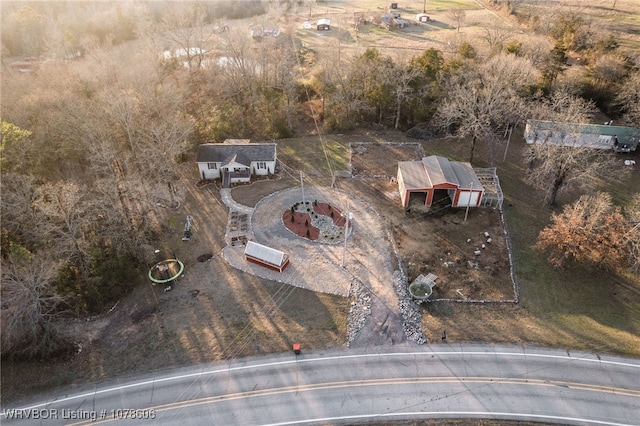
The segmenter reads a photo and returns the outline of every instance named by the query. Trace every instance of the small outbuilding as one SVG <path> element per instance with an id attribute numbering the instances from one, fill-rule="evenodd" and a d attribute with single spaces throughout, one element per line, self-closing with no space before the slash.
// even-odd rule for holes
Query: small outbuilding
<path id="1" fill-rule="evenodd" d="M 417 22 L 424 23 L 431 21 L 430 16 L 425 13 L 418 13 L 417 15 L 416 13 L 416 18 L 415 18 Z"/>
<path id="2" fill-rule="evenodd" d="M 289 256 L 283 252 L 267 246 L 262 245 L 253 241 L 247 241 L 244 253 L 246 260 L 276 271 L 281 272 L 289 265 Z"/>
<path id="3" fill-rule="evenodd" d="M 481 205 L 484 189 L 469 162 L 453 162 L 444 157 L 433 155 L 418 161 L 406 161 L 398 163 L 397 179 L 402 203 L 405 208 L 409 206 L 411 199 L 418 198 L 427 206 L 431 206 L 435 203 L 457 207 L 477 207 Z"/>
<path id="4" fill-rule="evenodd" d="M 331 22 L 330 20 L 326 18 L 322 18 L 317 21 L 316 26 L 317 30 L 320 31 L 326 31 L 330 30 L 331 26 Z"/>

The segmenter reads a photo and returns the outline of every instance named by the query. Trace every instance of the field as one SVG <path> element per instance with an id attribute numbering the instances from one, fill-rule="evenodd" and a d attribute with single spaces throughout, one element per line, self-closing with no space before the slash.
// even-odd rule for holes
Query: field
<path id="1" fill-rule="evenodd" d="M 489 34 L 507 34 L 507 40 L 515 39 L 524 42 L 535 40 L 540 43 L 550 43 L 543 37 L 538 37 L 523 31 L 518 20 L 526 21 L 533 16 L 543 17 L 541 26 L 551 23 L 553 18 L 561 13 L 575 13 L 592 21 L 592 27 L 611 32 L 620 42 L 621 49 L 636 53 L 640 47 L 640 16 L 637 11 L 638 6 L 636 0 L 596 0 L 585 2 L 580 0 L 536 1 L 511 2 L 516 9 L 516 15 L 508 13 L 505 1 L 467 0 L 411 0 L 399 2 L 397 11 L 412 24 L 402 29 L 390 30 L 369 24 L 359 26 L 359 30 L 355 31 L 354 18 L 355 14 L 367 17 L 387 12 L 388 2 L 369 0 L 321 1 L 308 10 L 300 10 L 295 19 L 297 23 L 327 17 L 332 20 L 332 30 L 328 33 L 298 30 L 298 36 L 305 46 L 323 54 L 332 55 L 338 50 L 348 55 L 361 52 L 371 47 L 395 58 L 405 59 L 418 54 L 428 48 L 433 47 L 450 54 L 455 52 L 460 42 L 469 41 L 480 49 L 487 49 Z M 448 11 L 457 8 L 465 9 L 465 16 L 458 31 L 456 22 L 449 16 Z M 426 4 L 426 12 L 432 20 L 428 23 L 414 24 L 416 14 L 422 12 Z"/>
<path id="2" fill-rule="evenodd" d="M 466 240 L 497 224 L 492 212 L 472 211 L 466 223 L 461 212 L 448 212 L 436 217 L 418 214 L 407 216 L 399 205 L 396 185 L 392 181 L 397 160 L 418 159 L 422 153 L 443 155 L 452 160 L 466 161 L 467 145 L 459 140 L 414 141 L 397 132 L 361 129 L 351 134 L 302 137 L 278 141 L 278 154 L 282 169 L 277 179 L 233 190 L 238 201 L 251 207 L 271 192 L 297 185 L 298 171 L 304 171 L 306 185 L 329 186 L 337 175 L 336 187 L 355 193 L 375 207 L 398 242 L 402 261 L 411 280 L 428 264 L 437 269 L 442 281 L 456 285 L 436 289 L 442 298 L 458 298 L 460 302 L 433 302 L 422 305 L 424 331 L 429 342 L 439 341 L 441 333 L 446 330 L 448 342 L 491 342 L 549 346 L 640 356 L 640 277 L 608 274 L 602 270 L 575 265 L 560 269 L 549 266 L 541 253 L 532 248 L 539 231 L 547 224 L 552 211 L 521 179 L 525 169 L 521 161 L 522 129 L 515 133 L 505 161 L 497 164 L 505 196 L 504 212 L 513 250 L 520 303 L 465 303 L 455 290 L 473 299 L 507 300 L 514 297 L 505 265 L 500 264 L 499 278 L 491 282 L 493 294 L 487 294 L 488 284 L 463 287 L 465 277 L 443 269 L 439 253 L 423 250 L 450 241 L 449 253 L 469 255 Z M 116 305 L 113 310 L 97 317 L 68 322 L 67 331 L 78 343 L 78 355 L 68 359 L 27 364 L 2 362 L 2 403 L 54 389 L 102 381 L 114 377 L 243 356 L 288 350 L 294 340 L 308 349 L 344 345 L 350 299 L 312 292 L 236 271 L 220 257 L 228 214 L 214 185 L 196 190 L 195 166 L 184 164 L 184 182 L 189 193 L 179 210 L 167 210 L 165 241 L 159 248 L 165 256 L 176 255 L 186 263 L 186 275 L 170 293 L 146 282 L 144 269 L 130 296 Z M 336 30 L 328 34 L 298 31 L 303 43 L 320 54 L 336 45 L 350 53 L 372 46 L 396 55 L 412 55 L 432 46 L 447 50 L 461 37 L 479 37 L 487 26 L 516 29 L 514 18 L 480 6 L 485 2 L 428 0 L 427 12 L 436 20 L 433 24 L 394 31 L 371 27 L 357 33 L 350 24 L 354 12 L 381 11 L 381 1 L 319 1 L 310 12 L 312 20 L 323 14 L 335 18 Z M 640 24 L 633 0 L 619 0 L 612 10 L 612 0 L 595 0 L 580 9 L 611 29 L 623 32 L 623 47 L 639 47 Z M 603 189 L 612 191 L 617 202 L 625 202 L 640 185 L 640 171 L 635 169 L 628 180 L 603 183 Z M 467 8 L 467 18 L 458 35 L 454 23 L 447 18 L 446 11 L 457 4 Z M 193 241 L 180 241 L 185 215 L 195 215 Z M 400 2 L 401 13 L 408 15 L 422 11 L 423 1 Z M 578 8 L 579 0 L 559 2 L 536 2 L 528 7 L 544 8 L 556 3 Z M 560 198 L 560 205 L 574 200 L 579 194 L 574 192 Z M 502 248 L 492 262 L 505 261 Z M 476 166 L 484 166 L 481 146 Z M 213 254 L 210 260 L 198 262 L 198 256 Z M 309 19 L 305 10 L 298 20 Z M 470 232 L 464 226 L 477 226 Z M 640 163 L 638 152 L 633 157 Z"/>

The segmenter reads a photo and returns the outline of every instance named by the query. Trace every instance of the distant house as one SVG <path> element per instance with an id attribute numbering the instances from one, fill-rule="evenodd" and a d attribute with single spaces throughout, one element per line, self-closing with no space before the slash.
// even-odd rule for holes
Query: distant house
<path id="1" fill-rule="evenodd" d="M 181 64 L 184 68 L 199 67 L 204 66 L 207 61 L 203 58 L 207 52 L 207 50 L 197 47 L 169 49 L 162 52 L 162 59 L 167 61 L 174 60 Z M 194 63 L 190 62 L 195 59 Z"/>
<path id="2" fill-rule="evenodd" d="M 416 18 L 415 18 L 417 22 L 425 23 L 430 21 L 430 16 L 425 13 L 418 13 L 417 15 L 416 13 Z"/>
<path id="3" fill-rule="evenodd" d="M 12 69 L 18 71 L 22 73 L 28 73 L 33 71 L 39 62 L 38 58 L 32 57 L 28 57 L 20 61 L 15 61 L 10 63 L 9 66 Z"/>
<path id="4" fill-rule="evenodd" d="M 454 162 L 440 156 L 434 156 L 425 157 L 418 161 L 404 161 L 398 163 L 397 179 L 402 203 L 405 208 L 409 206 L 410 200 L 417 198 L 427 206 L 431 206 L 435 203 L 449 204 L 453 207 L 477 207 L 481 205 L 483 194 L 485 190 L 470 164 L 466 162 Z"/>
<path id="5" fill-rule="evenodd" d="M 330 20 L 326 18 L 322 18 L 317 21 L 316 26 L 317 30 L 321 31 L 325 31 L 330 30 L 331 26 L 331 22 Z"/>
<path id="6" fill-rule="evenodd" d="M 640 129 L 631 127 L 577 123 L 569 123 L 535 120 L 527 120 L 524 135 L 527 144 L 540 144 L 547 143 L 560 146 L 587 147 L 596 149 L 611 150 L 618 152 L 631 152 L 636 150 L 640 137 Z"/>
<path id="7" fill-rule="evenodd" d="M 247 140 L 228 140 L 224 143 L 204 144 L 198 146 L 196 161 L 198 165 L 200 177 L 204 180 L 221 179 L 223 187 L 227 187 L 232 183 L 249 182 L 252 175 L 263 176 L 274 173 L 276 164 L 276 143 L 251 143 Z"/>
<path id="8" fill-rule="evenodd" d="M 172 50 L 165 50 L 162 55 L 163 59 L 167 60 L 181 58 L 187 56 L 193 56 L 202 55 L 206 53 L 207 51 L 198 47 L 190 47 L 186 49 L 184 48 L 180 48 Z"/>
<path id="9" fill-rule="evenodd" d="M 408 26 L 409 26 L 409 21 L 399 18 L 395 18 L 394 21 L 395 25 L 399 28 L 404 28 Z"/>
<path id="10" fill-rule="evenodd" d="M 276 37 L 280 35 L 281 31 L 280 27 L 273 25 L 266 24 L 262 25 L 252 25 L 250 28 L 250 33 L 253 38 L 269 37 L 270 36 Z"/>

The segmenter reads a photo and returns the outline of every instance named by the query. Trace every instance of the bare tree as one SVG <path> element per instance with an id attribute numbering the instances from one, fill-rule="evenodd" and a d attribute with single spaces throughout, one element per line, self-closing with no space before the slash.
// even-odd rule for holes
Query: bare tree
<path id="1" fill-rule="evenodd" d="M 237 29 L 231 29 L 219 36 L 220 42 L 218 46 L 221 54 L 217 61 L 217 66 L 212 67 L 209 77 L 212 85 L 218 85 L 217 92 L 222 100 L 231 103 L 229 110 L 223 113 L 227 114 L 232 112 L 235 116 L 226 118 L 235 121 L 235 125 L 239 130 L 239 135 L 246 135 L 251 127 L 251 122 L 256 116 L 256 107 L 260 93 L 259 89 L 260 64 L 262 60 L 262 53 L 255 45 L 253 40 L 247 37 L 246 33 Z"/>
<path id="2" fill-rule="evenodd" d="M 55 321 L 60 313 L 59 308 L 65 299 L 55 291 L 54 282 L 57 277 L 57 263 L 39 254 L 33 255 L 25 251 L 12 253 L 6 260 L 2 258 L 2 301 L 1 310 L 2 330 L 1 339 L 3 356 L 22 357 L 47 356 L 55 354 L 69 344 L 60 336 Z"/>
<path id="3" fill-rule="evenodd" d="M 587 123 L 592 119 L 596 109 L 595 103 L 591 100 L 587 100 L 581 97 L 568 88 L 564 87 L 555 91 L 548 97 L 543 99 L 538 103 L 533 105 L 530 109 L 532 117 L 543 120 L 554 121 L 560 123 Z"/>
<path id="4" fill-rule="evenodd" d="M 626 236 L 629 249 L 629 258 L 630 270 L 636 273 L 640 272 L 640 193 L 636 193 L 625 207 L 624 211 L 628 225 L 628 230 Z"/>
<path id="5" fill-rule="evenodd" d="M 2 43 L 10 52 L 12 56 L 37 56 L 41 54 L 45 47 L 46 21 L 41 9 L 37 4 L 25 5 L 11 13 L 3 13 L 2 32 Z"/>
<path id="6" fill-rule="evenodd" d="M 43 235 L 49 235 L 48 241 L 44 244 L 56 252 L 59 257 L 71 262 L 81 273 L 84 278 L 88 277 L 90 258 L 88 253 L 89 243 L 85 237 L 92 219 L 88 213 L 89 203 L 85 200 L 88 196 L 88 188 L 71 182 L 60 182 L 52 184 L 44 184 L 38 188 L 39 197 L 35 201 L 35 207 L 41 215 L 43 222 L 40 228 L 44 231 Z"/>
<path id="7" fill-rule="evenodd" d="M 539 35 L 528 35 L 523 41 L 522 54 L 525 58 L 529 59 L 536 68 L 540 67 L 545 61 L 549 51 L 554 47 L 547 38 Z"/>
<path id="8" fill-rule="evenodd" d="M 501 130 L 523 118 L 526 113 L 523 97 L 525 87 L 534 84 L 537 74 L 528 60 L 501 53 L 482 64 L 466 69 L 443 82 L 444 98 L 438 109 L 437 118 L 442 125 L 456 137 L 470 140 L 470 162 L 473 159 L 476 143 L 481 140 L 489 144 L 489 154 L 491 158 L 493 146 L 501 139 Z M 493 157 L 488 160 L 493 163 Z"/>
<path id="9" fill-rule="evenodd" d="M 411 66 L 408 61 L 398 60 L 392 69 L 388 80 L 395 86 L 396 100 L 396 109 L 394 123 L 394 128 L 398 129 L 400 123 L 402 111 L 402 106 L 408 102 L 413 96 L 415 90 L 412 86 L 412 84 L 421 74 L 421 70 L 417 67 Z"/>
<path id="10" fill-rule="evenodd" d="M 9 238 L 18 241 L 30 248 L 35 248 L 44 239 L 49 238 L 41 230 L 42 222 L 41 217 L 35 205 L 38 195 L 37 186 L 34 182 L 34 179 L 28 176 L 14 173 L 3 174 L 0 182 L 2 194 L 0 198 L 0 205 L 1 221 L 3 230 L 7 232 Z"/>
<path id="11" fill-rule="evenodd" d="M 447 17 L 455 22 L 456 22 L 457 32 L 459 32 L 461 24 L 465 21 L 466 17 L 466 12 L 464 9 L 460 8 L 453 8 L 455 9 L 450 9 L 447 13 Z"/>
<path id="12" fill-rule="evenodd" d="M 487 43 L 489 47 L 495 51 L 501 50 L 506 41 L 509 40 L 512 35 L 512 31 L 507 30 L 502 28 L 494 28 L 484 27 L 484 39 Z"/>
<path id="13" fill-rule="evenodd" d="M 525 182 L 544 192 L 544 199 L 551 205 L 555 205 L 558 194 L 562 191 L 574 185 L 584 189 L 595 187 L 599 177 L 615 172 L 617 168 L 617 163 L 612 152 L 577 146 L 579 135 L 574 135 L 576 146 L 560 146 L 548 141 L 531 145 L 524 153 L 525 162 L 529 164 L 529 169 L 525 178 Z"/>
<path id="14" fill-rule="evenodd" d="M 166 27 L 165 37 L 169 45 L 169 57 L 179 61 L 184 61 L 191 70 L 193 68 L 198 69 L 203 65 L 205 54 L 212 43 L 213 38 L 215 34 L 213 27 L 207 25 L 206 19 L 207 15 L 206 9 L 200 4 L 195 2 L 187 4 L 175 4 L 165 15 L 164 23 Z"/>
<path id="15" fill-rule="evenodd" d="M 621 213 L 619 208 L 613 207 L 610 194 L 605 193 L 599 193 L 592 195 L 585 195 L 573 204 L 565 206 L 561 214 L 553 214 L 551 218 L 552 224 L 541 231 L 538 237 L 536 247 L 549 252 L 549 261 L 556 265 L 563 265 L 567 260 L 584 261 L 608 268 L 613 268 L 623 265 L 627 260 L 627 233 L 625 220 Z"/>
<path id="16" fill-rule="evenodd" d="M 615 158 L 611 152 L 599 150 L 581 146 L 580 139 L 580 127 L 574 124 L 588 122 L 595 108 L 593 102 L 585 100 L 565 90 L 561 90 L 553 93 L 550 97 L 531 108 L 533 116 L 540 119 L 554 121 L 556 126 L 554 132 L 549 134 L 547 140 L 531 145 L 524 153 L 524 162 L 529 165 L 525 181 L 540 190 L 544 192 L 544 199 L 551 205 L 555 205 L 558 194 L 563 190 L 573 185 L 583 188 L 592 188 L 596 183 L 598 178 L 616 170 Z M 565 143 L 561 146 L 552 141 L 559 135 L 564 136 Z"/>
<path id="17" fill-rule="evenodd" d="M 612 53 L 608 53 L 597 57 L 591 68 L 591 72 L 596 85 L 605 88 L 609 88 L 614 85 L 623 80 L 627 73 L 626 69 L 627 65 L 625 58 L 618 54 Z"/>
<path id="18" fill-rule="evenodd" d="M 636 68 L 627 78 L 623 80 L 622 85 L 615 99 L 616 103 L 624 115 L 623 117 L 624 121 L 635 127 L 640 127 L 640 69 Z"/>

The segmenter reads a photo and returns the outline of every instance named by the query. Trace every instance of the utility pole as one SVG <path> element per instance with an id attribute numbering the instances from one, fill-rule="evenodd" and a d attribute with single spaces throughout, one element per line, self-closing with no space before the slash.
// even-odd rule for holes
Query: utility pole
<path id="1" fill-rule="evenodd" d="M 423 13 L 426 13 L 426 0 L 424 0 L 423 7 Z"/>
<path id="2" fill-rule="evenodd" d="M 342 262 L 342 267 L 345 268 L 346 260 L 346 256 L 347 240 L 349 228 L 349 217 L 350 215 L 348 207 L 347 210 L 346 214 L 345 235 L 343 251 Z"/>
<path id="3" fill-rule="evenodd" d="M 304 189 L 303 182 L 303 174 L 301 170 L 300 173 L 300 178 L 302 193 L 302 199 L 303 205 L 307 205 L 305 203 Z"/>
<path id="4" fill-rule="evenodd" d="M 473 182 L 471 182 L 471 187 L 470 194 L 468 202 L 466 209 L 464 220 L 464 222 L 466 222 L 469 210 L 469 207 L 471 202 L 471 198 L 473 195 Z"/>
<path id="5" fill-rule="evenodd" d="M 509 128 L 509 135 L 508 137 L 504 155 L 503 160 L 503 162 L 506 161 L 507 153 L 511 137 L 513 129 L 515 126 L 515 124 Z"/>

